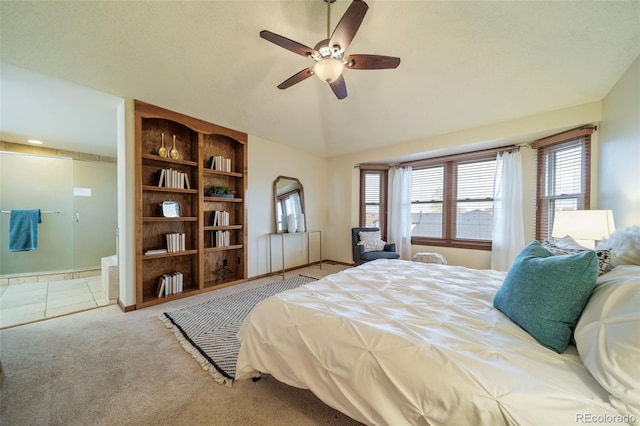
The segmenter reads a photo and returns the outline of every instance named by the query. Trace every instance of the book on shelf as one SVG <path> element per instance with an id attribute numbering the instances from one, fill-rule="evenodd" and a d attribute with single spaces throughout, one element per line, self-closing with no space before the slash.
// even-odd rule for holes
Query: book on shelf
<path id="1" fill-rule="evenodd" d="M 230 213 L 226 211 L 213 211 L 211 212 L 210 221 L 210 226 L 229 226 L 230 224 Z"/>
<path id="2" fill-rule="evenodd" d="M 230 231 L 213 231 L 211 235 L 211 247 L 225 247 L 231 245 L 230 240 Z"/>
<path id="3" fill-rule="evenodd" d="M 168 168 L 170 169 L 161 169 L 160 172 L 158 184 L 158 187 L 170 188 L 175 189 L 190 189 L 190 184 L 188 174 L 174 169 Z"/>
<path id="4" fill-rule="evenodd" d="M 158 249 L 150 249 L 145 251 L 144 254 L 145 255 L 162 254 L 167 253 L 167 249 L 165 248 L 160 248 Z"/>
<path id="5" fill-rule="evenodd" d="M 165 234 L 166 246 L 166 251 L 170 253 L 182 251 L 186 251 L 186 242 L 185 233 L 171 233 Z"/>
<path id="6" fill-rule="evenodd" d="M 211 156 L 209 162 L 210 160 L 210 168 L 216 170 L 228 172 L 232 172 L 231 160 L 230 158 L 226 158 L 223 156 L 217 155 L 219 156 Z"/>
<path id="7" fill-rule="evenodd" d="M 158 285 L 156 293 L 157 297 L 165 297 L 174 294 L 182 293 L 183 287 L 184 277 L 182 273 L 178 272 L 174 272 L 172 273 L 164 274 L 159 277 Z"/>
<path id="8" fill-rule="evenodd" d="M 164 296 L 166 282 L 163 275 L 163 277 L 160 277 L 158 285 L 157 293 L 157 297 L 161 297 Z"/>

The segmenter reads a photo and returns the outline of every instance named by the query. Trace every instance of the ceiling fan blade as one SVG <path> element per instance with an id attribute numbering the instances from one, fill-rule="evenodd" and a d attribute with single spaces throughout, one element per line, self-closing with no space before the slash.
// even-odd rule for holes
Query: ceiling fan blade
<path id="1" fill-rule="evenodd" d="M 292 76 L 277 86 L 280 89 L 285 89 L 290 87 L 306 79 L 314 74 L 312 66 L 308 68 L 304 69 L 297 73 Z"/>
<path id="2" fill-rule="evenodd" d="M 277 45 L 293 52 L 302 56 L 309 57 L 313 56 L 318 54 L 316 50 L 301 44 L 297 42 L 280 35 L 274 33 L 267 30 L 260 31 L 260 37 Z"/>
<path id="3" fill-rule="evenodd" d="M 361 24 L 368 9 L 368 5 L 363 0 L 353 0 L 353 1 L 335 28 L 330 41 L 330 47 L 333 48 L 333 46 L 339 45 L 342 52 L 344 52 L 348 47 L 353 39 Z"/>
<path id="4" fill-rule="evenodd" d="M 356 54 L 348 56 L 345 60 L 347 67 L 351 69 L 386 69 L 397 68 L 400 63 L 400 58 L 395 57 L 376 55 Z"/>
<path id="5" fill-rule="evenodd" d="M 343 75 L 340 75 L 337 79 L 330 83 L 329 84 L 334 93 L 338 99 L 343 99 L 347 97 L 347 90 L 345 81 Z"/>

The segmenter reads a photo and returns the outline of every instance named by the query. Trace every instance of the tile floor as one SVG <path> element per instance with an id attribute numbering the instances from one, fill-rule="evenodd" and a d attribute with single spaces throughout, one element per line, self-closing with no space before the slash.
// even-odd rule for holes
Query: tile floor
<path id="1" fill-rule="evenodd" d="M 109 300 L 102 290 L 100 275 L 81 278 L 55 280 L 44 282 L 0 284 L 0 328 L 11 326 L 102 306 L 109 304 Z"/>
<path id="2" fill-rule="evenodd" d="M 101 275 L 70 279 L 65 279 L 61 275 L 52 277 L 48 281 L 38 282 L 23 282 L 19 279 L 13 281 L 5 279 L 0 281 L 0 329 L 62 315 L 108 305 L 110 301 L 103 291 L 101 283 Z M 295 269 L 286 273 L 287 278 L 301 274 L 321 278 L 348 268 L 349 266 L 327 263 L 323 263 L 322 268 L 316 265 Z M 278 276 L 273 276 L 262 279 L 272 281 Z"/>

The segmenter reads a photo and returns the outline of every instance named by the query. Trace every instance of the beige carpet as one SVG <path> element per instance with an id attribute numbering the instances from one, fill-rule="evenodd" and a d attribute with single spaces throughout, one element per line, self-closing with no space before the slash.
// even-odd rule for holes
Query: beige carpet
<path id="1" fill-rule="evenodd" d="M 217 384 L 180 345 L 172 332 L 157 318 L 160 313 L 199 303 L 278 279 L 273 277 L 125 314 L 115 305 L 0 331 L 0 356 L 5 377 L 0 389 L 0 424 L 5 425 L 289 425 L 357 425 L 355 421 L 325 405 L 310 392 L 287 386 L 268 376 L 256 382 L 239 380 L 230 388 Z M 344 268 L 325 264 L 321 271 L 317 266 L 293 271 L 290 275 L 301 273 L 318 277 Z"/>

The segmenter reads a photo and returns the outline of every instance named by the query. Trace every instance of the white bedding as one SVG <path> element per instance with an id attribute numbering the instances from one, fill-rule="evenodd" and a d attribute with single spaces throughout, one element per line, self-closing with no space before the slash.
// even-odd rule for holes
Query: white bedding
<path id="1" fill-rule="evenodd" d="M 503 272 L 397 260 L 377 260 L 327 277 L 297 289 L 281 293 L 258 304 L 246 319 L 238 335 L 241 340 L 237 369 L 237 379 L 253 377 L 257 371 L 268 374 L 289 385 L 310 390 L 327 404 L 363 423 L 381 425 L 492 425 L 506 424 L 529 425 L 573 425 L 592 422 L 620 424 L 620 414 L 608 401 L 609 394 L 597 383 L 582 363 L 573 345 L 560 355 L 542 346 L 492 305 L 492 300 L 504 277 Z"/>

